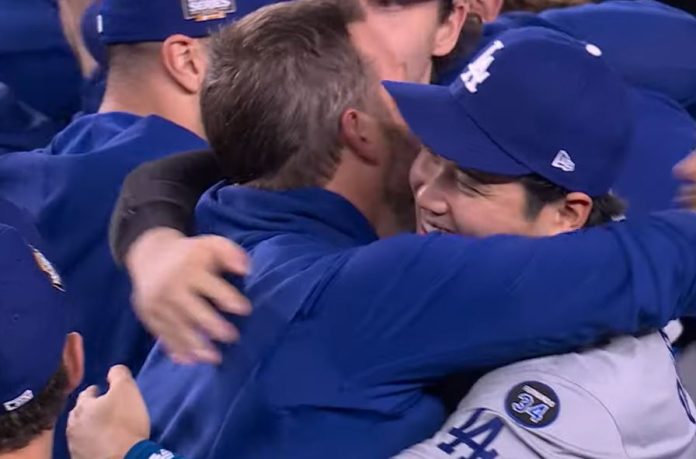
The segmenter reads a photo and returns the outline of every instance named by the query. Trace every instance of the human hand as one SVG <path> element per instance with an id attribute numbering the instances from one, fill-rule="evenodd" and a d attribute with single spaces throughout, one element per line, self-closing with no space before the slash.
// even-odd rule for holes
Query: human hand
<path id="1" fill-rule="evenodd" d="M 221 359 L 220 353 L 210 340 L 229 343 L 239 339 L 239 333 L 232 324 L 221 315 L 217 308 L 225 312 L 243 316 L 251 313 L 251 305 L 239 291 L 221 276 L 228 273 L 245 276 L 249 269 L 249 260 L 243 249 L 227 239 L 216 236 L 204 236 L 188 238 L 174 229 L 159 228 L 144 233 L 131 247 L 125 261 L 133 282 L 132 300 L 136 313 L 148 330 L 160 340 L 171 357 L 179 363 L 191 363 L 196 362 L 219 363 Z"/>
<path id="2" fill-rule="evenodd" d="M 69 415 L 67 431 L 70 452 L 72 459 L 122 459 L 135 444 L 150 437 L 150 419 L 142 396 L 129 370 L 123 366 L 115 366 L 108 373 L 109 391 L 100 397 L 96 386 L 89 387 L 79 395 L 76 406 Z"/>

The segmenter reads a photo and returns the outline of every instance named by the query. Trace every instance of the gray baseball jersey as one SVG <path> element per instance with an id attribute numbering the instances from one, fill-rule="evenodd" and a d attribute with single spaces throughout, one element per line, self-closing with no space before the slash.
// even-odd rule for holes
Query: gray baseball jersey
<path id="1" fill-rule="evenodd" d="M 432 438 L 398 455 L 398 459 L 494 459 L 575 458 L 696 459 L 696 424 L 694 404 L 682 388 L 675 367 L 670 345 L 663 333 L 654 333 L 639 338 L 624 337 L 613 340 L 606 346 L 579 352 L 524 361 L 495 370 L 479 380 L 441 430 Z"/>

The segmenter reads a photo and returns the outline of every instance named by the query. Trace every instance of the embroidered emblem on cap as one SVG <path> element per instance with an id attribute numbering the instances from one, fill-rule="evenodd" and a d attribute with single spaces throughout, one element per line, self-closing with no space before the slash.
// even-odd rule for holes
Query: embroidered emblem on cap
<path id="1" fill-rule="evenodd" d="M 185 19 L 199 21 L 199 22 L 211 20 L 221 19 L 225 18 L 228 14 L 234 13 L 237 9 L 235 0 L 182 0 L 182 6 Z"/>
<path id="2" fill-rule="evenodd" d="M 505 47 L 503 43 L 499 40 L 497 40 L 488 48 L 473 62 L 468 66 L 466 71 L 460 75 L 461 80 L 463 81 L 464 85 L 469 92 L 474 93 L 478 93 L 478 86 L 484 83 L 490 76 L 489 68 L 495 62 L 495 53 Z"/>
<path id="3" fill-rule="evenodd" d="M 574 172 L 576 167 L 574 162 L 567 151 L 563 150 L 560 150 L 555 157 L 552 163 L 553 167 L 563 170 L 565 172 Z"/>
<path id="4" fill-rule="evenodd" d="M 38 266 L 49 278 L 53 287 L 61 291 L 65 292 L 63 285 L 61 277 L 53 266 L 48 260 L 41 252 L 34 248 L 32 248 L 33 255 L 36 262 Z"/>
<path id="5" fill-rule="evenodd" d="M 507 414 L 519 424 L 525 427 L 532 428 L 538 428 L 547 427 L 557 419 L 560 408 L 560 402 L 556 393 L 547 385 L 537 381 L 528 381 L 517 385 L 509 392 L 506 398 L 505 403 Z"/>
<path id="6" fill-rule="evenodd" d="M 27 390 L 15 399 L 4 403 L 3 402 L 3 406 L 7 412 L 15 411 L 28 403 L 34 399 L 34 395 L 31 390 Z"/>

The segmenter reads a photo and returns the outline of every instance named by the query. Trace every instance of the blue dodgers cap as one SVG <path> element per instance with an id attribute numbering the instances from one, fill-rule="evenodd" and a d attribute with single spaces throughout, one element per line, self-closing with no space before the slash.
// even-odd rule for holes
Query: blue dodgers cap
<path id="1" fill-rule="evenodd" d="M 93 0 L 83 13 L 81 20 L 81 33 L 85 46 L 100 67 L 107 67 L 107 53 L 105 44 L 101 41 L 101 37 L 98 31 L 98 18 L 101 8 L 101 0 Z"/>
<path id="2" fill-rule="evenodd" d="M 562 33 L 538 27 L 527 27 L 504 33 L 478 54 L 450 87 L 391 82 L 384 83 L 410 128 L 433 152 L 455 162 L 460 167 L 499 175 L 518 176 L 535 173 L 564 188 L 597 196 L 607 193 L 615 181 L 630 146 L 633 119 L 628 88 L 617 74 L 600 58 L 601 50 L 593 45 L 577 41 Z"/>
<path id="3" fill-rule="evenodd" d="M 0 228 L 0 320 L 0 415 L 17 410 L 31 401 L 42 391 L 60 366 L 67 333 L 67 312 L 61 279 L 51 265 L 41 253 L 28 244 L 16 228 L 2 224 Z"/>
<path id="4" fill-rule="evenodd" d="M 269 0 L 101 0 L 102 3 L 97 20 L 97 27 L 103 43 L 110 44 L 146 42 L 160 42 L 175 34 L 181 34 L 194 38 L 206 37 L 219 28 L 265 6 L 281 2 Z"/>

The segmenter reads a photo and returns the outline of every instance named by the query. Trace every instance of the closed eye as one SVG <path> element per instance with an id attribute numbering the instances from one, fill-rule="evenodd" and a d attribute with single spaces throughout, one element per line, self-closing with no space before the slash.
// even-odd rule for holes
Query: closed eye
<path id="1" fill-rule="evenodd" d="M 406 5 L 416 2 L 405 0 L 369 0 L 369 2 L 373 7 L 389 11 L 393 11 L 402 9 Z"/>
<path id="2" fill-rule="evenodd" d="M 456 168 L 454 175 L 455 175 L 454 179 L 457 185 L 457 188 L 465 194 L 469 195 L 480 196 L 486 196 L 485 185 L 476 182 L 472 180 L 473 179 L 460 170 Z"/>
<path id="3" fill-rule="evenodd" d="M 485 192 L 473 185 L 465 181 L 457 180 L 457 188 L 465 194 L 472 196 L 485 196 Z"/>

